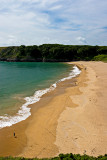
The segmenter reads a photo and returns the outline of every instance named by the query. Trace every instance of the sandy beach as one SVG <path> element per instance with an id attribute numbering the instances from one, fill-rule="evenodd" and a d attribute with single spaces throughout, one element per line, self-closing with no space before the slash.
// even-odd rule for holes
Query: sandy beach
<path id="1" fill-rule="evenodd" d="M 55 144 L 57 145 L 59 149 L 59 153 L 68 153 L 72 152 L 73 153 L 86 154 L 94 156 L 102 155 L 106 153 L 107 153 L 107 96 L 107 70 L 106 72 L 107 65 L 106 63 L 98 62 L 79 62 L 76 64 L 79 64 L 84 66 L 86 71 L 86 75 L 84 76 L 81 75 L 78 79 L 78 86 L 73 88 L 75 88 L 76 93 L 72 94 L 71 95 L 70 97 L 73 103 L 77 105 L 76 109 L 71 107 L 71 108 L 67 106 L 65 110 L 61 113 L 59 120 L 58 118 L 58 123 L 56 135 L 56 140 Z M 68 91 L 70 90 L 69 88 Z"/>
<path id="2" fill-rule="evenodd" d="M 0 156 L 13 156 L 36 157 L 42 158 L 45 157 L 53 157 L 61 153 L 73 153 L 86 154 L 95 156 L 102 155 L 107 153 L 107 69 L 107 63 L 99 62 L 72 62 L 81 68 L 81 74 L 77 77 L 60 83 L 56 89 L 50 93 L 44 95 L 42 99 L 37 103 L 29 106 L 31 110 L 32 115 L 28 119 L 10 127 L 0 129 Z M 17 134 L 15 139 L 13 135 L 14 131 Z"/>

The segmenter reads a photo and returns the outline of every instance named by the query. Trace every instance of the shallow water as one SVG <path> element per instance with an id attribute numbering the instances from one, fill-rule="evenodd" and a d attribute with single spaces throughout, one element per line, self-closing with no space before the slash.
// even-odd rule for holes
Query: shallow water
<path id="1" fill-rule="evenodd" d="M 27 97 L 28 97 L 33 95 L 35 91 L 47 88 L 54 83 L 60 79 L 67 76 L 69 73 L 71 69 L 71 65 L 69 65 L 62 63 L 51 63 L 33 62 L 0 62 L 0 116 L 7 115 L 14 115 L 18 111 L 20 106 L 25 102 L 24 98 Z"/>

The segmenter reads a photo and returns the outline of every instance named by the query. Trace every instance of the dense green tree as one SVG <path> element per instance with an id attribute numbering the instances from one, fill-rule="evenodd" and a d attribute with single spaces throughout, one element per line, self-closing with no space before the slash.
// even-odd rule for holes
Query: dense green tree
<path id="1" fill-rule="evenodd" d="M 101 47 L 97 50 L 97 54 L 107 54 L 107 46 L 103 46 L 105 47 Z"/>
<path id="2" fill-rule="evenodd" d="M 25 52 L 27 56 L 30 56 L 36 59 L 36 58 L 40 58 L 41 56 L 41 54 L 39 50 L 38 46 L 34 45 L 35 46 L 28 46 L 25 48 Z"/>
<path id="3" fill-rule="evenodd" d="M 15 61 L 67 61 L 84 60 L 106 60 L 107 50 L 107 46 L 98 46 L 80 45 L 70 45 L 52 44 L 42 44 L 44 45 L 36 46 L 38 45 L 28 46 L 23 45 L 19 46 L 3 47 L 0 48 L 0 60 Z"/>
<path id="4" fill-rule="evenodd" d="M 19 48 L 19 52 L 20 56 L 25 56 L 25 45 L 21 45 Z"/>

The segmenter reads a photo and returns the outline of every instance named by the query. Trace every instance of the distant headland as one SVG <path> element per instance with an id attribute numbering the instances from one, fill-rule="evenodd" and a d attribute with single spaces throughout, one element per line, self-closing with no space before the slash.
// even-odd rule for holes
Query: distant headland
<path id="1" fill-rule="evenodd" d="M 26 46 L 24 45 L 18 46 L 0 47 L 0 61 L 4 61 L 23 62 L 59 62 L 78 61 L 83 60 L 88 61 L 92 60 L 99 61 L 99 60 L 103 61 L 107 61 L 107 46 L 99 46 L 81 45 L 71 45 L 53 44 L 44 44 L 39 46 L 35 45 L 31 46 Z"/>

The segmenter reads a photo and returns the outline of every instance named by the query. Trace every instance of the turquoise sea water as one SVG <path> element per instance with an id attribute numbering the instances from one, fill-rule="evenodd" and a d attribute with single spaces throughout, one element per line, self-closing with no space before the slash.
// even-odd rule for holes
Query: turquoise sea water
<path id="1" fill-rule="evenodd" d="M 69 65 L 62 63 L 55 63 L 29 62 L 0 62 L 0 116 L 9 115 L 14 115 L 18 111 L 22 104 L 26 103 L 25 102 L 24 98 L 26 97 L 33 96 L 34 92 L 38 90 L 47 88 L 58 80 L 64 77 L 68 76 L 71 69 L 71 65 Z"/>

